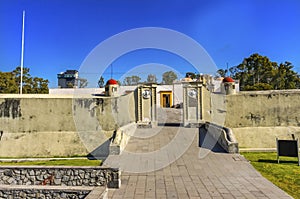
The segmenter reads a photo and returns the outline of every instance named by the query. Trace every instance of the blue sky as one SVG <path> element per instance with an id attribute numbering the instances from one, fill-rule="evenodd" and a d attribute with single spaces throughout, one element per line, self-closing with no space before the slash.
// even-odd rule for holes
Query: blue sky
<path id="1" fill-rule="evenodd" d="M 171 29 L 182 33 L 198 42 L 212 58 L 218 68 L 226 68 L 226 62 L 229 66 L 234 66 L 242 62 L 244 58 L 256 53 L 267 56 L 273 61 L 279 62 L 290 61 L 295 67 L 296 72 L 300 70 L 300 0 L 214 0 L 208 1 L 194 0 L 106 0 L 0 0 L 0 71 L 11 71 L 20 64 L 22 11 L 26 10 L 25 29 L 25 53 L 24 66 L 30 68 L 31 75 L 49 79 L 50 83 L 49 87 L 57 87 L 56 75 L 67 69 L 79 69 L 83 62 L 91 51 L 100 43 L 118 33 L 135 28 L 148 27 L 158 27 Z M 195 70 L 187 61 L 173 54 L 159 50 L 148 49 L 129 53 L 120 57 L 112 63 L 115 80 L 125 74 L 132 75 L 132 67 L 138 66 L 149 63 L 157 63 L 157 67 L 164 65 L 173 68 L 182 75 L 186 72 Z M 160 71 L 149 64 L 149 71 L 137 69 L 136 74 L 144 78 L 148 72 Z M 110 76 L 110 68 L 104 74 L 106 81 Z M 90 87 L 96 86 L 96 82 L 90 82 Z"/>

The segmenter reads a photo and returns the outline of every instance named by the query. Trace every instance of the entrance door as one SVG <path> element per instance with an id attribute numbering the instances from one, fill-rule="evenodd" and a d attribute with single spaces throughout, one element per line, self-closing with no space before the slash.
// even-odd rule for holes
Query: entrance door
<path id="1" fill-rule="evenodd" d="M 166 108 L 172 107 L 173 103 L 172 98 L 172 91 L 161 91 L 160 94 L 160 101 L 161 107 Z"/>
<path id="2" fill-rule="evenodd" d="M 163 94 L 163 107 L 165 107 L 169 108 L 170 106 L 170 94 Z"/>

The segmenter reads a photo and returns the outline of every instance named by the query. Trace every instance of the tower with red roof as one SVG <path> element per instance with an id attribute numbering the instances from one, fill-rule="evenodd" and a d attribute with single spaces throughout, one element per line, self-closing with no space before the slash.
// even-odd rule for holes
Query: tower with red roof
<path id="1" fill-rule="evenodd" d="M 106 83 L 105 88 L 105 95 L 110 97 L 114 97 L 119 95 L 119 85 L 117 81 L 113 79 L 109 79 Z"/>

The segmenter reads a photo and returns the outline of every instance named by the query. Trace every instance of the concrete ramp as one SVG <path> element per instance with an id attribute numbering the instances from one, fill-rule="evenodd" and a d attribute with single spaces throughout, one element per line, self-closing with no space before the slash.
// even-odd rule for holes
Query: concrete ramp
<path id="1" fill-rule="evenodd" d="M 197 128 L 170 127 L 168 126 L 162 128 L 159 133 L 153 134 L 153 136 L 146 138 L 131 138 L 124 151 L 142 155 L 143 153 L 147 154 L 152 151 L 164 151 L 164 147 L 179 133 L 184 137 L 186 133 L 190 136 L 194 132 L 194 140 L 184 153 L 177 159 L 166 166 L 159 168 L 161 161 L 156 161 L 157 164 L 152 171 L 142 172 L 122 172 L 122 183 L 120 189 L 108 189 L 108 198 L 170 198 L 283 198 L 291 198 L 290 196 L 263 177 L 251 165 L 245 158 L 239 154 L 217 153 L 205 148 L 199 147 L 199 132 Z M 151 160 L 141 157 L 129 162 L 131 165 L 141 168 L 152 166 Z M 120 162 L 119 157 L 109 157 L 110 161 Z M 166 156 L 173 157 L 174 153 L 170 153 Z M 159 157 L 151 157 L 154 159 L 160 160 Z M 153 132 L 158 129 L 152 128 Z M 148 133 L 149 129 L 145 133 Z"/>
<path id="2" fill-rule="evenodd" d="M 186 128 L 173 125 L 161 125 L 150 129 L 138 129 L 136 133 L 129 141 L 123 153 L 131 153 L 136 155 L 136 158 L 129 161 L 128 166 L 123 168 L 121 177 L 122 183 L 120 189 L 108 189 L 108 198 L 179 198 L 283 198 L 291 198 L 290 196 L 263 177 L 251 165 L 244 157 L 239 154 L 224 153 L 225 151 L 215 139 L 210 139 L 212 145 L 224 150 L 218 153 L 209 148 L 199 147 L 200 139 L 199 128 Z M 167 109 L 166 122 L 170 123 L 174 122 L 173 118 L 181 118 L 178 110 Z M 121 165 L 125 162 L 118 156 L 110 156 L 103 164 L 117 164 Z M 184 152 L 178 158 L 174 159 L 182 147 L 184 142 L 192 140 Z M 166 149 L 171 142 L 176 144 L 172 151 Z M 160 157 L 167 157 L 169 160 L 169 164 L 163 166 L 164 159 Z M 227 137 L 229 143 L 235 143 L 233 139 Z M 135 172 L 123 169 L 136 168 Z M 147 171 L 141 172 L 142 168 L 147 168 Z M 206 134 L 212 138 L 211 133 Z M 180 124 L 180 119 L 175 122 Z M 204 126 L 202 130 L 206 133 Z M 218 129 L 214 125 L 213 129 Z M 204 139 L 202 143 L 208 141 Z M 150 171 L 149 168 L 155 168 Z"/>

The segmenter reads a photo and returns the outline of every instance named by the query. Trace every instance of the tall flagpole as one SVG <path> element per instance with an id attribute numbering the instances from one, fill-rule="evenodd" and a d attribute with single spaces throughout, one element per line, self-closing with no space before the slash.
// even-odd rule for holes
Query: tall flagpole
<path id="1" fill-rule="evenodd" d="M 20 94 L 22 94 L 23 86 L 23 72 L 24 56 L 24 36 L 25 20 L 25 11 L 23 10 L 22 26 L 22 42 L 21 57 L 21 67 L 20 65 L 21 69 L 20 82 Z"/>

